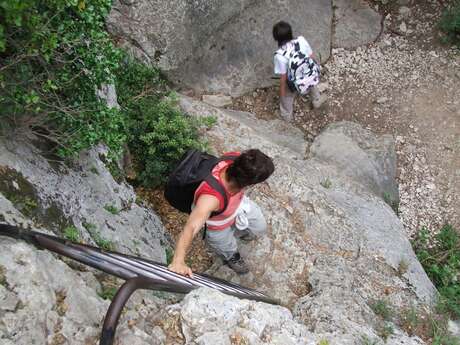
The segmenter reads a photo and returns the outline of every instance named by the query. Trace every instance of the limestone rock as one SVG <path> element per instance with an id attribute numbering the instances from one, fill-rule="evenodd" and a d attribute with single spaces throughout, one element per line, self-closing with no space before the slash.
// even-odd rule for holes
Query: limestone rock
<path id="1" fill-rule="evenodd" d="M 114 108 L 119 109 L 120 105 L 118 103 L 116 91 L 115 86 L 114 84 L 103 84 L 100 89 L 96 92 L 97 96 L 102 100 L 106 102 L 107 106 L 110 108 Z"/>
<path id="2" fill-rule="evenodd" d="M 257 147 L 272 157 L 276 167 L 274 175 L 266 182 L 253 188 L 248 194 L 262 209 L 269 225 L 268 236 L 249 244 L 241 243 L 239 248 L 252 271 L 244 276 L 237 276 L 227 267 L 216 264 L 209 273 L 261 290 L 294 307 L 295 318 L 307 325 L 312 333 L 327 338 L 330 344 L 355 344 L 360 334 L 378 337 L 373 325 L 379 322 L 369 305 L 373 300 L 384 298 L 397 308 L 409 305 L 431 304 L 434 300 L 435 289 L 415 256 L 399 219 L 382 198 L 382 192 L 398 193 L 394 179 L 395 159 L 392 139 L 386 136 L 378 137 L 356 124 L 344 122 L 330 126 L 311 146 L 310 160 L 301 159 L 293 146 L 274 144 L 272 133 L 258 130 L 267 125 L 266 121 L 251 117 L 252 121 L 243 122 L 236 118 L 234 112 L 208 107 L 199 102 L 183 97 L 180 104 L 190 115 L 201 116 L 212 112 L 217 118 L 217 125 L 207 133 L 210 141 L 218 153 Z M 395 339 L 407 344 L 422 344 L 419 340 L 399 332 Z M 397 273 L 398 264 L 405 262 L 409 268 L 402 276 Z M 340 148 L 345 145 L 352 151 L 348 154 Z M 322 183 L 326 177 L 331 184 Z"/>
<path id="3" fill-rule="evenodd" d="M 26 203 L 22 210 L 24 214 L 32 213 L 45 227 L 61 237 L 63 229 L 71 224 L 76 226 L 82 240 L 99 245 L 103 241 L 110 241 L 115 249 L 122 252 L 148 257 L 153 260 L 162 262 L 166 260 L 164 246 L 169 243 L 160 219 L 150 210 L 136 204 L 136 196 L 131 186 L 116 182 L 101 159 L 104 155 L 103 147 L 97 147 L 82 154 L 71 168 L 62 163 L 51 165 L 36 147 L 22 141 L 0 139 L 0 191 L 16 203 L 16 206 Z M 19 190 L 15 189 L 14 183 L 19 186 Z"/>
<path id="4" fill-rule="evenodd" d="M 179 306 L 182 323 L 182 327 L 187 343 L 226 345 L 235 344 L 259 345 L 263 344 L 316 345 L 319 340 L 317 336 L 308 331 L 306 326 L 295 321 L 290 311 L 284 307 L 268 305 L 263 303 L 244 300 L 240 300 L 234 297 L 228 296 L 214 290 L 203 288 L 194 291 L 187 295 Z"/>
<path id="5" fill-rule="evenodd" d="M 318 57 L 324 62 L 330 57 L 333 14 L 333 6 L 337 8 L 334 16 L 337 20 L 333 41 L 333 47 L 354 47 L 374 41 L 381 31 L 381 17 L 362 0 L 333 0 L 335 1 L 311 0 L 304 1 L 294 0 L 259 1 L 251 0 L 228 1 L 222 0 L 175 1 L 171 2 L 155 0 L 122 1 L 116 0 L 107 19 L 107 27 L 120 43 L 130 50 L 143 61 L 156 65 L 165 72 L 173 83 L 202 92 L 221 93 L 237 96 L 260 87 L 270 86 L 276 83 L 271 77 L 273 73 L 273 54 L 277 47 L 272 37 L 272 27 L 279 20 L 286 20 L 292 25 L 295 36 L 302 35 L 306 37 Z"/>
<path id="6" fill-rule="evenodd" d="M 238 95 L 256 88 L 272 85 L 273 64 L 273 53 L 277 48 L 272 36 L 272 27 L 278 20 L 288 20 L 293 27 L 294 35 L 304 35 L 324 62 L 329 57 L 332 14 L 332 7 L 330 2 L 319 0 L 300 1 L 296 0 L 259 1 L 249 0 L 228 1 L 222 0 L 176 1 L 172 2 L 155 0 L 151 1 L 141 0 L 130 3 L 115 1 L 111 12 L 107 20 L 108 29 L 134 51 L 136 55 L 145 61 L 156 64 L 167 73 L 172 82 L 202 91 Z"/>
<path id="7" fill-rule="evenodd" d="M 460 338 L 460 320 L 452 321 L 454 320 L 449 320 L 448 325 L 448 329 L 452 336 Z"/>
<path id="8" fill-rule="evenodd" d="M 57 344 L 80 345 L 92 344 L 98 341 L 103 320 L 110 302 L 102 299 L 97 293 L 97 281 L 92 272 L 82 272 L 73 270 L 49 251 L 39 250 L 23 242 L 0 236 L 0 337 L 2 345 Z M 145 309 L 154 314 L 164 308 L 162 301 L 154 298 L 150 294 L 139 291 L 130 300 L 127 305 L 128 312 L 123 314 L 120 320 L 119 331 L 116 335 L 115 343 L 122 345 L 159 345 L 164 343 L 164 332 L 157 327 L 147 327 L 143 330 L 129 326 L 128 321 L 133 319 L 139 324 L 144 324 Z M 38 229 L 19 212 L 10 201 L 0 194 L 0 209 L 1 221 L 16 225 L 29 226 L 34 230 L 47 233 L 47 229 Z"/>
<path id="9" fill-rule="evenodd" d="M 232 103 L 232 99 L 230 96 L 222 95 L 203 95 L 202 99 L 204 103 L 214 106 L 218 107 L 222 107 L 233 104 Z"/>
<path id="10" fill-rule="evenodd" d="M 347 123 L 347 125 L 339 124 L 334 124 L 330 126 L 317 137 L 310 149 L 314 156 L 341 169 L 341 173 L 354 179 L 358 182 L 365 185 L 378 196 L 383 198 L 386 194 L 393 200 L 397 202 L 398 198 L 398 187 L 396 181 L 396 154 L 393 136 L 387 135 L 377 138 L 367 130 L 363 130 L 360 125 L 352 123 Z"/>
<path id="11" fill-rule="evenodd" d="M 335 8 L 335 17 L 336 21 L 335 32 L 333 40 L 333 47 L 352 48 L 374 41 L 379 35 L 381 31 L 381 16 L 371 8 L 368 3 L 362 0 L 333 0 L 333 4 Z"/>

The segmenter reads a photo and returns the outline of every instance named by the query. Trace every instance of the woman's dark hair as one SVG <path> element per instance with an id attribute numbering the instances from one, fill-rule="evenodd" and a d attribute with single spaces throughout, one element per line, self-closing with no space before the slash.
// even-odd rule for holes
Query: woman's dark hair
<path id="1" fill-rule="evenodd" d="M 229 181 L 235 183 L 240 188 L 259 183 L 265 181 L 274 171 L 274 166 L 272 159 L 257 149 L 251 149 L 246 151 L 245 151 L 235 159 L 234 163 L 229 166 L 226 173 Z"/>
<path id="2" fill-rule="evenodd" d="M 283 21 L 279 21 L 281 22 L 276 23 L 273 28 L 273 36 L 276 41 L 277 41 L 279 46 L 281 46 L 290 41 L 293 39 L 292 29 L 289 23 Z"/>

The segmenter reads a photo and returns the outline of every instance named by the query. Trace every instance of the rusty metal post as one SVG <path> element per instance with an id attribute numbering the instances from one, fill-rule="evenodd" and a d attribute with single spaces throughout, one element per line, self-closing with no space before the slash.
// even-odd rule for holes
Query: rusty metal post
<path id="1" fill-rule="evenodd" d="M 128 280 L 119 288 L 110 305 L 106 314 L 100 339 L 100 345 L 112 345 L 114 338 L 117 325 L 122 311 L 126 303 L 130 297 L 136 290 L 146 288 L 152 285 L 146 280 L 140 277 L 136 277 Z"/>

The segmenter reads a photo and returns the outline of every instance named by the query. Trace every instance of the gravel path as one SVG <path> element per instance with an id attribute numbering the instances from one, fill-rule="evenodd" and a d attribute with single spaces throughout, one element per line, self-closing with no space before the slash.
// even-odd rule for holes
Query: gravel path
<path id="1" fill-rule="evenodd" d="M 323 67 L 322 89 L 329 100 L 321 110 L 311 110 L 307 100 L 297 99 L 295 110 L 296 124 L 305 131 L 307 139 L 311 140 L 328 124 L 336 121 L 347 120 L 358 122 L 376 133 L 389 133 L 394 135 L 397 145 L 400 192 L 399 214 L 409 236 L 413 236 L 421 227 L 426 227 L 433 235 L 445 223 L 450 223 L 460 229 L 460 54 L 458 50 L 441 44 L 436 26 L 444 5 L 437 1 L 401 1 L 394 1 L 384 6 L 379 2 L 374 3 L 384 15 L 384 28 L 381 36 L 375 43 L 352 50 L 333 49 L 331 58 Z M 232 108 L 254 112 L 261 118 L 273 118 L 277 112 L 278 100 L 277 87 L 257 91 L 234 100 Z"/>

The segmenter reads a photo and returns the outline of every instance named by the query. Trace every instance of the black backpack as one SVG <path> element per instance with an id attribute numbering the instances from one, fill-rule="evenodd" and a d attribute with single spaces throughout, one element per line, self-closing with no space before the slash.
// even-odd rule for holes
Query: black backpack
<path id="1" fill-rule="evenodd" d="M 235 160 L 237 156 L 223 156 L 219 158 L 207 153 L 194 149 L 186 152 L 172 172 L 168 179 L 164 193 L 166 200 L 175 208 L 186 213 L 191 213 L 191 207 L 194 200 L 194 193 L 201 183 L 205 181 L 215 190 L 221 194 L 224 200 L 224 207 L 222 210 L 213 212 L 210 216 L 215 216 L 222 213 L 227 207 L 228 201 L 224 188 L 212 174 L 212 169 L 220 162 L 224 160 Z"/>

